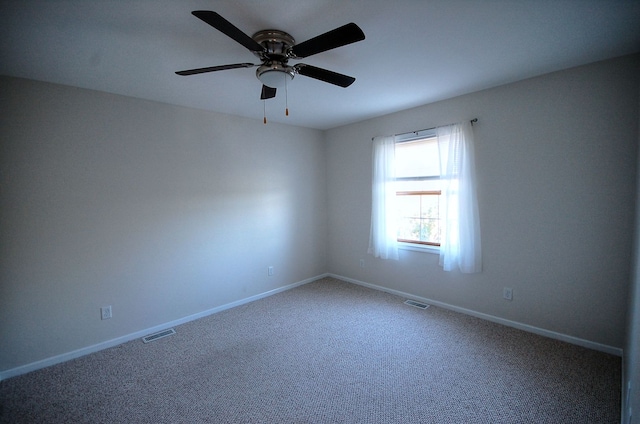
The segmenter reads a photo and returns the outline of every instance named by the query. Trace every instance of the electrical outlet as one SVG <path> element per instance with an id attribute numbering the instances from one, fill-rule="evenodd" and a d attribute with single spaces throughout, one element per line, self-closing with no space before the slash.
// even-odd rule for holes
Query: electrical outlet
<path id="1" fill-rule="evenodd" d="M 273 266 L 269 266 L 268 269 L 268 276 L 273 276 L 274 274 L 274 268 Z"/>
<path id="2" fill-rule="evenodd" d="M 101 319 L 104 320 L 112 318 L 112 309 L 111 305 L 100 308 L 102 309 L 101 310 Z"/>
<path id="3" fill-rule="evenodd" d="M 513 290 L 514 289 L 505 287 L 503 290 L 503 298 L 511 301 L 513 298 Z"/>

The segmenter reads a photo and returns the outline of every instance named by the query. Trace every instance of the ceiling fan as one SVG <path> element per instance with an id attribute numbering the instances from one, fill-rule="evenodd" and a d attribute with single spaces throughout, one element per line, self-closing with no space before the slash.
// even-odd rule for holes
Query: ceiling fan
<path id="1" fill-rule="evenodd" d="M 296 44 L 294 38 L 287 33 L 279 30 L 260 30 L 250 37 L 217 13 L 212 11 L 193 11 L 192 14 L 242 45 L 256 55 L 260 60 L 261 64 L 245 63 L 240 63 L 179 71 L 175 73 L 184 76 L 231 69 L 257 67 L 256 76 L 263 84 L 260 98 L 263 100 L 275 97 L 277 88 L 281 88 L 297 74 L 312 78 L 346 88 L 354 82 L 355 78 L 328 70 L 303 63 L 299 63 L 292 66 L 288 63 L 290 59 L 299 59 L 366 39 L 363 31 L 354 23 L 350 23 L 300 43 Z"/>

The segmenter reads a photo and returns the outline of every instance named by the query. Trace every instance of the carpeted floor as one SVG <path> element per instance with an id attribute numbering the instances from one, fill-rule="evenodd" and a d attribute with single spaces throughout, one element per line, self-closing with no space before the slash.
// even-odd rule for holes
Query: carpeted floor
<path id="1" fill-rule="evenodd" d="M 0 422 L 9 423 L 569 423 L 620 423 L 621 358 L 517 330 L 432 306 L 425 311 L 403 304 L 403 298 L 328 278 L 176 327 L 177 334 L 146 344 L 136 340 L 71 361 L 0 382 Z"/>

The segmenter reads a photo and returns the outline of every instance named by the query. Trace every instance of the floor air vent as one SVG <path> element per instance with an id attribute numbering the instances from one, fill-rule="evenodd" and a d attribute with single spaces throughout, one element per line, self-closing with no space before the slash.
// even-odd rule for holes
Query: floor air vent
<path id="1" fill-rule="evenodd" d="M 404 303 L 411 306 L 422 309 L 427 309 L 430 305 L 419 302 L 412 300 L 406 300 Z"/>
<path id="2" fill-rule="evenodd" d="M 176 333 L 174 329 L 168 329 L 143 337 L 142 340 L 144 343 L 148 343 L 159 339 Z"/>

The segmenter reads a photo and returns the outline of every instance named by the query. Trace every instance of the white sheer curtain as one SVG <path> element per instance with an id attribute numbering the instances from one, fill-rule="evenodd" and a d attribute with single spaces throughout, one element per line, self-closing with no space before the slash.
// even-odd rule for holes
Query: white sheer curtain
<path id="1" fill-rule="evenodd" d="M 395 138 L 391 136 L 373 138 L 373 164 L 372 205 L 370 235 L 368 253 L 383 259 L 399 260 L 397 240 L 395 173 Z"/>
<path id="2" fill-rule="evenodd" d="M 436 128 L 440 157 L 442 189 L 440 213 L 442 228 L 439 264 L 447 271 L 458 269 L 464 273 L 473 273 L 482 271 L 480 228 L 477 201 L 475 175 L 475 164 L 472 126 L 470 122 L 455 124 Z"/>

